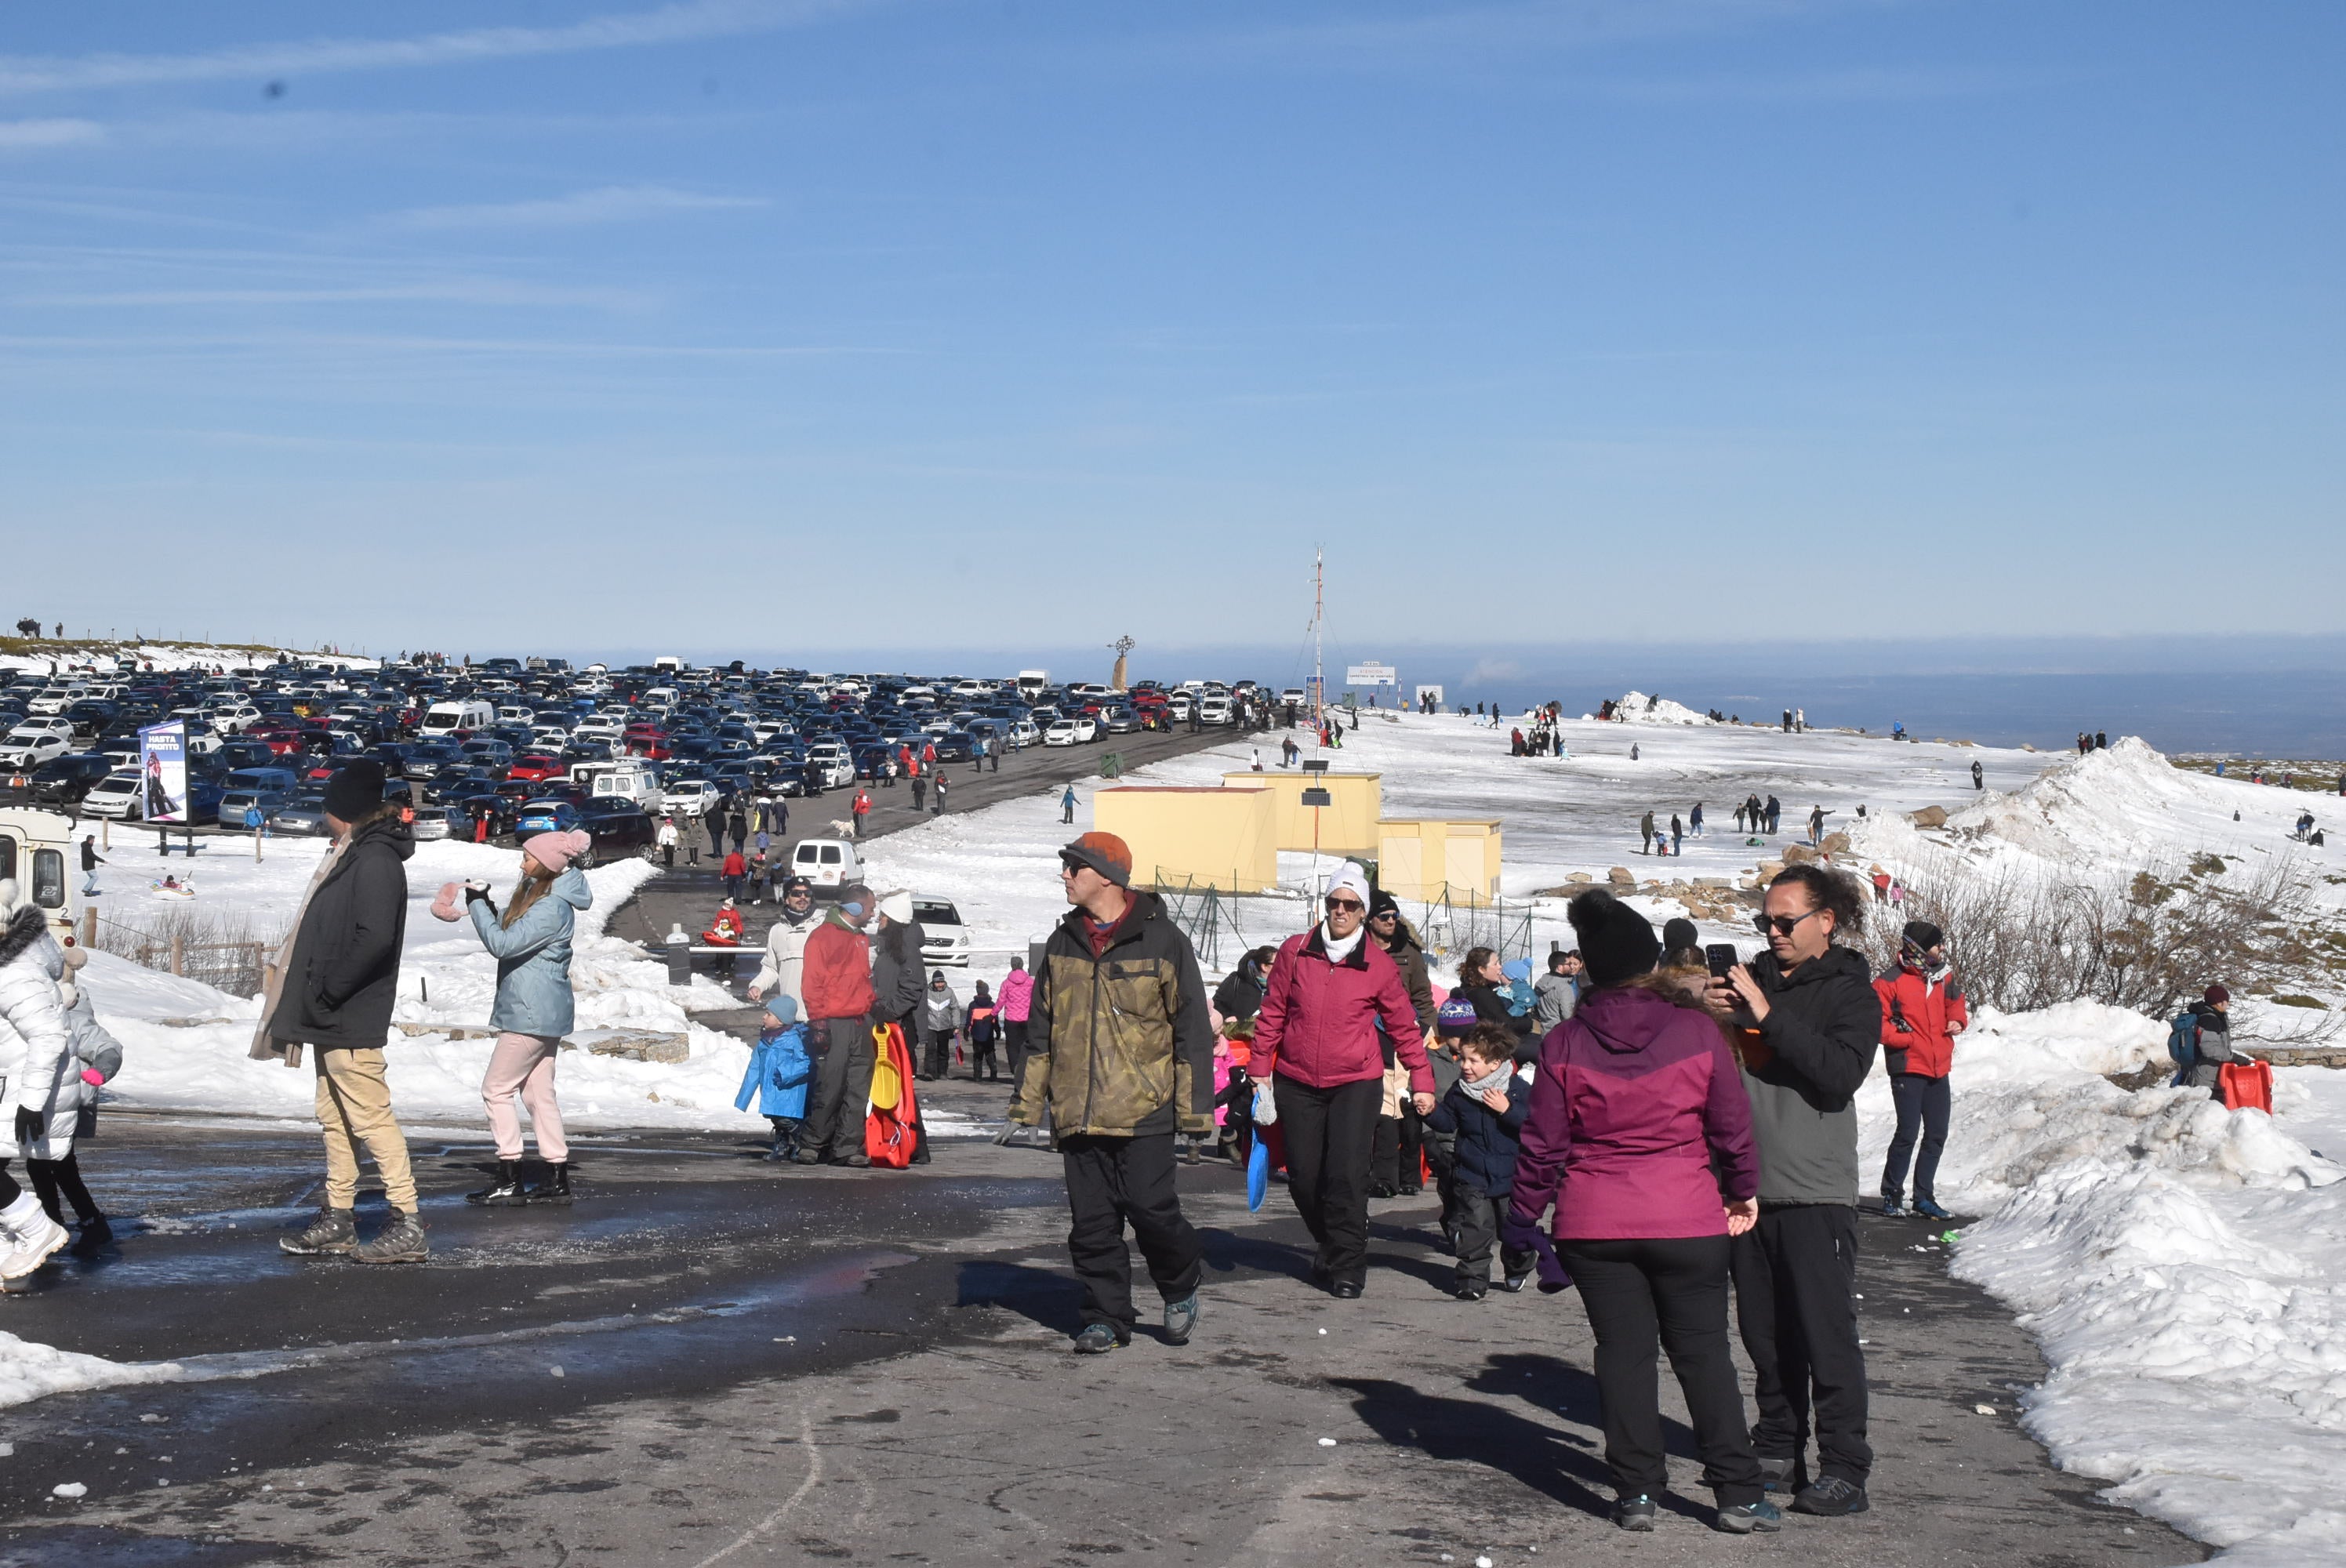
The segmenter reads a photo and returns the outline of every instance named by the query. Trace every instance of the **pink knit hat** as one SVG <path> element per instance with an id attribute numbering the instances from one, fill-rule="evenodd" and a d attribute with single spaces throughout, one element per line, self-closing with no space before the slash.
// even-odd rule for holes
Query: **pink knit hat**
<path id="1" fill-rule="evenodd" d="M 538 834 L 525 840 L 522 846 L 524 852 L 550 872 L 558 875 L 566 869 L 572 860 L 586 852 L 591 846 L 591 837 L 584 830 L 574 830 Z"/>

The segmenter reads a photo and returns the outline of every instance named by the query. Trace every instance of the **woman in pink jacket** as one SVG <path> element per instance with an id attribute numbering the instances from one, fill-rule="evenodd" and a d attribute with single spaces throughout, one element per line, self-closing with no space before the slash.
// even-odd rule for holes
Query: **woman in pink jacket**
<path id="1" fill-rule="evenodd" d="M 1575 898 L 1569 911 L 1593 990 L 1542 1042 L 1503 1237 L 1516 1247 L 1545 1247 L 1536 1224 L 1553 1203 L 1555 1253 L 1577 1287 L 1596 1342 L 1594 1358 L 1606 1448 L 1617 1493 L 1614 1520 L 1625 1530 L 1651 1531 L 1668 1479 L 1655 1357 L 1658 1336 L 1682 1389 L 1722 1532 L 1775 1531 L 1781 1515 L 1765 1498 L 1728 1342 L 1729 1239 L 1755 1223 L 1760 1171 L 1749 1098 L 1724 1035 L 1708 1014 L 1653 981 L 1662 947 L 1648 921 L 1598 889 Z"/>
<path id="2" fill-rule="evenodd" d="M 1434 1105 L 1433 1079 L 1411 998 L 1397 966 L 1380 943 L 1366 939 L 1365 920 L 1370 893 L 1364 872 L 1348 861 L 1325 891 L 1325 921 L 1283 943 L 1271 966 L 1256 1026 L 1249 1073 L 1259 1084 L 1269 1079 L 1283 1143 L 1292 1196 L 1318 1247 L 1311 1277 L 1338 1298 L 1357 1298 L 1364 1288 L 1372 1156 L 1384 1070 L 1380 1028 L 1391 1037 L 1398 1060 L 1408 1067 L 1415 1108 L 1423 1115 Z"/>
<path id="3" fill-rule="evenodd" d="M 1009 970 L 995 990 L 997 1011 L 1003 1028 L 1007 1057 L 1008 1075 L 1014 1099 L 1022 1082 L 1028 1044 L 1027 1031 L 1031 1012 L 1034 978 L 1025 969 L 1024 957 L 1013 957 Z"/>

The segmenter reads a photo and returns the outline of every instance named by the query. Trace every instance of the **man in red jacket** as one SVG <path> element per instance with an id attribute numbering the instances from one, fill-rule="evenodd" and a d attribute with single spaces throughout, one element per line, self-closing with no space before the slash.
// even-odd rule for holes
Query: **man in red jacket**
<path id="1" fill-rule="evenodd" d="M 804 1015 L 809 1019 L 808 1045 L 815 1067 L 815 1080 L 795 1159 L 801 1165 L 821 1165 L 829 1160 L 858 1168 L 870 1165 L 863 1145 L 864 1117 L 874 1058 L 870 1018 L 875 1003 L 869 942 L 863 932 L 878 903 L 868 887 L 853 883 L 842 890 L 840 901 L 805 942 L 801 978 Z"/>
<path id="2" fill-rule="evenodd" d="M 1325 921 L 1283 943 L 1270 968 L 1256 1024 L 1249 1074 L 1271 1085 L 1294 1200 L 1318 1247 L 1311 1276 L 1337 1298 L 1357 1298 L 1364 1287 L 1368 1235 L 1367 1212 L 1376 1123 L 1382 1096 L 1382 1036 L 1389 1036 L 1398 1061 L 1409 1069 L 1413 1105 L 1422 1116 L 1434 1108 L 1433 1079 L 1415 1010 L 1400 971 L 1381 942 L 1368 939 L 1365 922 L 1371 893 L 1362 869 L 1348 862 L 1325 890 Z"/>
<path id="3" fill-rule="evenodd" d="M 1933 923 L 1917 920 L 1904 926 L 1899 965 L 1874 982 L 1883 1010 L 1882 1036 L 1898 1120 L 1882 1178 L 1882 1213 L 1899 1216 L 1909 1158 L 1915 1154 L 1918 1128 L 1922 1143 L 1913 1167 L 1914 1213 L 1937 1219 L 1953 1217 L 1934 1198 L 1934 1176 L 1948 1132 L 1951 1106 L 1949 1081 L 1954 1036 L 1968 1025 L 1967 1009 L 1946 960 L 1943 933 Z"/>

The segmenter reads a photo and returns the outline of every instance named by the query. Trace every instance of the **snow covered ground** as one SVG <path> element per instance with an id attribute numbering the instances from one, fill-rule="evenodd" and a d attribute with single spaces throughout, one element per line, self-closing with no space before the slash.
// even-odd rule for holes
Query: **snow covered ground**
<path id="1" fill-rule="evenodd" d="M 2283 1069 L 2273 1118 L 2165 1087 L 2126 1093 L 2103 1076 L 2163 1056 L 2160 1024 L 2082 1002 L 2017 1017 L 1984 1013 L 1956 1053 L 1953 1128 L 1939 1196 L 1967 1216 L 1954 1267 L 2010 1302 L 2042 1344 L 2052 1371 L 2025 1399 L 2028 1422 L 2064 1467 L 2109 1482 L 2113 1497 L 2229 1550 L 2227 1561 L 2275 1565 L 2346 1561 L 2346 1511 L 2335 1500 L 2346 1448 L 2346 1073 Z M 1511 759 L 1505 731 L 1452 718 L 1370 712 L 1331 763 L 1382 773 L 1387 811 L 1503 818 L 1510 898 L 1621 865 L 1661 880 L 1740 876 L 1794 836 L 1751 846 L 1727 821 L 1734 802 L 1754 791 L 1781 799 L 1787 829 L 1821 803 L 1831 829 L 1856 829 L 1852 861 L 1893 866 L 1934 856 L 2114 873 L 2200 854 L 2322 856 L 2285 841 L 2306 797 L 2177 770 L 2130 741 L 2088 758 L 1731 726 L 1564 723 L 1567 758 Z M 1029 799 L 927 821 L 869 846 L 873 884 L 954 898 L 972 927 L 976 962 L 955 983 L 996 976 L 1064 911 L 1054 850 L 1087 824 L 1093 782 L 1079 779 L 1076 826 L 1060 824 L 1057 783 Z M 311 1075 L 245 1060 L 255 1005 L 100 956 L 87 977 L 91 993 L 128 1049 L 117 1091 L 128 1105 L 306 1117 Z M 691 1060 L 674 1067 L 566 1055 L 562 1092 L 581 1124 L 746 1126 L 729 1106 L 746 1054 L 732 1040 L 689 1024 L 690 1009 L 720 1002 L 714 987 L 672 992 L 661 969 L 590 922 L 580 942 L 581 1026 L 624 1023 L 689 1032 Z M 439 882 L 474 875 L 510 882 L 515 853 L 446 842 L 418 847 L 403 1021 L 483 1023 L 494 969 L 468 932 L 423 914 Z M 410 1114 L 474 1126 L 487 1042 L 409 1042 L 393 1051 L 393 1095 Z M 247 910 L 273 929 L 284 920 L 321 847 L 276 841 L 261 869 L 222 848 L 197 860 L 198 908 Z M 0 1344 L 0 1402 L 86 1378 L 148 1376 L 144 1369 L 69 1367 L 41 1347 Z M 1703 801 L 1710 831 L 1674 861 L 1638 857 L 1637 815 L 1686 813 Z M 1260 743 L 1250 737 L 1145 769 L 1142 781 L 1205 784 L 1249 765 Z M 136 921 L 170 905 L 144 887 L 152 869 L 132 855 L 107 871 L 109 915 Z M 1860 1095 L 1863 1166 L 1875 1172 L 1892 1128 L 1887 1082 L 1878 1075 Z M 1307 904 L 1245 900 L 1250 937 L 1266 941 L 1300 925 Z M 593 872 L 600 916 L 649 870 L 631 861 Z M 1953 811 L 1947 833 L 1919 833 L 1902 814 L 1932 804 Z M 1542 901 L 1535 944 L 1566 934 L 1561 901 Z M 1282 880 L 1308 886 L 1308 857 L 1286 856 Z M 1752 948 L 1749 929 L 1704 932 Z M 1990 788 L 1972 790 L 1974 759 Z"/>

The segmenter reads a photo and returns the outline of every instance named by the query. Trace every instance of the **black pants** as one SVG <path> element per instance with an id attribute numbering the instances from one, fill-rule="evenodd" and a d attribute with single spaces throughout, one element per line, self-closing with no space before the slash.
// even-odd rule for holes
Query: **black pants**
<path id="1" fill-rule="evenodd" d="M 1411 1103 L 1404 1099 L 1399 1118 L 1379 1116 L 1375 1127 L 1372 1166 L 1372 1186 L 1402 1194 L 1420 1192 L 1423 1185 L 1422 1150 L 1423 1138 L 1423 1124 Z"/>
<path id="2" fill-rule="evenodd" d="M 1028 1023 L 1025 1020 L 1006 1020 L 1003 1021 L 1003 1033 L 1007 1060 L 1008 1076 L 1015 1089 L 1022 1083 L 1028 1045 Z"/>
<path id="3" fill-rule="evenodd" d="M 1314 1088 L 1285 1075 L 1274 1074 L 1274 1096 L 1288 1167 L 1290 1194 L 1318 1247 L 1314 1271 L 1332 1283 L 1363 1284 L 1365 1279 L 1370 1166 L 1382 1093 L 1382 1080 L 1373 1077 L 1329 1088 Z"/>
<path id="4" fill-rule="evenodd" d="M 1175 1183 L 1175 1138 L 1170 1133 L 1130 1137 L 1071 1135 L 1061 1142 L 1071 1219 L 1068 1244 L 1071 1262 L 1084 1287 L 1083 1320 L 1112 1326 L 1119 1339 L 1127 1339 L 1137 1318 L 1132 1302 L 1130 1260 L 1124 1232 L 1128 1222 L 1158 1293 L 1168 1302 L 1184 1300 L 1195 1292 L 1202 1277 L 1201 1247 L 1197 1235 L 1181 1212 Z"/>
<path id="5" fill-rule="evenodd" d="M 76 1155 L 70 1151 L 62 1160 L 28 1159 L 26 1163 L 28 1176 L 42 1207 L 51 1219 L 63 1224 L 60 1195 L 71 1205 L 78 1220 L 87 1223 L 103 1217 L 80 1176 Z"/>
<path id="6" fill-rule="evenodd" d="M 1723 1236 L 1688 1238 L 1559 1241 L 1557 1254 L 1575 1281 L 1596 1341 L 1594 1360 L 1606 1446 L 1606 1454 L 1619 1495 L 1660 1494 L 1668 1485 L 1662 1419 L 1659 1413 L 1657 1345 L 1667 1353 L 1684 1396 L 1704 1466 L 1702 1481 L 1723 1508 L 1756 1502 L 1763 1493 L 1757 1457 L 1743 1423 L 1743 1408 L 1729 1344 L 1727 1313 L 1730 1242 Z"/>
<path id="7" fill-rule="evenodd" d="M 923 1069 L 923 1075 L 932 1079 L 942 1078 L 948 1069 L 954 1031 L 925 1031 Z"/>
<path id="8" fill-rule="evenodd" d="M 819 1020 L 809 1033 L 809 1048 L 814 1058 L 815 1079 L 800 1139 L 801 1148 L 841 1157 L 864 1154 L 863 1115 L 870 1090 L 874 1049 L 868 1017 Z"/>
<path id="9" fill-rule="evenodd" d="M 1499 1249 L 1504 1274 L 1511 1278 L 1529 1274 L 1535 1266 L 1535 1253 L 1498 1243 L 1499 1228 L 1510 1198 L 1505 1196 L 1493 1197 L 1454 1179 L 1443 1199 L 1444 1227 L 1452 1237 L 1457 1262 L 1457 1277 L 1462 1284 L 1484 1285 L 1488 1283 L 1490 1259 L 1494 1245 Z"/>
<path id="10" fill-rule="evenodd" d="M 1731 1268 L 1742 1343 L 1755 1369 L 1755 1400 L 1760 1417 L 1751 1432 L 1753 1447 L 1765 1458 L 1801 1458 L 1813 1423 L 1821 1473 L 1865 1486 L 1873 1457 L 1867 1441 L 1867 1381 L 1855 1311 L 1856 1216 L 1853 1207 L 1837 1204 L 1764 1206 L 1756 1227 L 1733 1242 Z"/>
<path id="11" fill-rule="evenodd" d="M 994 1041 L 991 1037 L 981 1041 L 973 1041 L 969 1049 L 972 1081 L 998 1078 Z"/>
<path id="12" fill-rule="evenodd" d="M 9 1161 L 5 1158 L 0 1158 L 0 1208 L 5 1208 L 14 1204 L 22 1193 L 22 1189 L 10 1174 L 8 1168 Z"/>
<path id="13" fill-rule="evenodd" d="M 1915 1155 L 1918 1129 L 1921 1133 L 1919 1156 L 1913 1163 L 1913 1193 L 1917 1201 L 1934 1201 L 1934 1176 L 1949 1130 L 1951 1101 L 1948 1079 L 1912 1074 L 1892 1074 L 1890 1078 L 1896 1111 L 1896 1129 L 1888 1151 L 1880 1190 L 1885 1201 L 1896 1202 L 1902 1196 L 1910 1156 Z"/>

